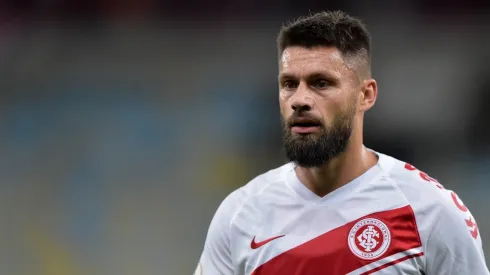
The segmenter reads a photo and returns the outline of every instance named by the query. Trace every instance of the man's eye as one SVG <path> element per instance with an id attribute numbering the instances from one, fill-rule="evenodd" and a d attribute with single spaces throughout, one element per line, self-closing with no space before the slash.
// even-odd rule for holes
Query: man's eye
<path id="1" fill-rule="evenodd" d="M 328 88 L 326 87 L 330 86 L 330 82 L 326 80 L 322 79 L 315 81 L 314 86 L 316 88 L 322 89 L 324 88 Z"/>
<path id="2" fill-rule="evenodd" d="M 282 85 L 284 87 L 282 88 L 289 89 L 294 89 L 298 86 L 297 85 L 294 81 L 284 81 Z"/>

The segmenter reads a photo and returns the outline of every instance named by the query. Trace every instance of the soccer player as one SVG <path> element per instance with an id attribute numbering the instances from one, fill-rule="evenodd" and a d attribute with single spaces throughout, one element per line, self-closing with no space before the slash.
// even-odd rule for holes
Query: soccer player
<path id="1" fill-rule="evenodd" d="M 453 191 L 445 189 L 438 181 L 409 164 L 363 146 L 363 114 L 374 106 L 377 96 L 377 82 L 371 77 L 370 62 L 370 34 L 359 20 L 341 12 L 322 12 L 295 21 L 281 29 L 277 41 L 279 61 L 279 99 L 284 129 L 284 147 L 289 163 L 260 175 L 228 196 L 221 204 L 211 222 L 199 263 L 195 275 L 273 275 L 402 274 L 426 274 L 483 275 L 490 274 L 485 263 L 481 239 L 475 219 L 468 209 Z"/>

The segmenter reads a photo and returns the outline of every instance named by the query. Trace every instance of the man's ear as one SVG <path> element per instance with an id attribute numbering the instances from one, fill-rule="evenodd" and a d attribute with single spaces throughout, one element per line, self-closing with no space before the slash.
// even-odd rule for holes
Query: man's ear
<path id="1" fill-rule="evenodd" d="M 373 107 L 377 98 L 377 84 L 375 80 L 373 79 L 367 79 L 369 80 L 364 80 L 363 86 L 361 88 L 361 95 L 359 107 L 361 111 L 366 111 Z"/>

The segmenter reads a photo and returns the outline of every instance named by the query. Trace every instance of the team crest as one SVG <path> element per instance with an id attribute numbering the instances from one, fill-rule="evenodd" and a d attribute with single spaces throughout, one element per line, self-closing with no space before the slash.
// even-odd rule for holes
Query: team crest
<path id="1" fill-rule="evenodd" d="M 348 244 L 352 252 L 361 259 L 368 260 L 372 260 L 378 258 L 384 254 L 389 247 L 391 240 L 391 236 L 389 228 L 380 220 L 372 218 L 368 218 L 361 220 L 354 225 L 350 231 L 348 237 Z"/>

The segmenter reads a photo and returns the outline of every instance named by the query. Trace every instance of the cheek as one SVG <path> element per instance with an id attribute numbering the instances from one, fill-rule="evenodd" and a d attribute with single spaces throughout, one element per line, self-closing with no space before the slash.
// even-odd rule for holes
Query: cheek
<path id="1" fill-rule="evenodd" d="M 279 101 L 281 105 L 281 106 L 286 104 L 287 103 L 289 98 L 291 97 L 287 95 L 289 94 L 282 92 L 279 92 Z"/>
<path id="2" fill-rule="evenodd" d="M 329 99 L 320 100 L 316 102 L 318 109 L 320 109 L 321 113 L 328 116 L 329 115 L 331 116 L 337 113 L 341 110 L 342 102 L 336 98 L 327 98 Z"/>
<path id="3" fill-rule="evenodd" d="M 328 99 L 325 103 L 325 109 L 330 111 L 330 113 L 342 113 L 347 111 L 351 109 L 353 107 L 352 106 L 356 105 L 358 98 L 353 95 L 355 94 L 348 91 L 342 91 Z"/>
<path id="4" fill-rule="evenodd" d="M 346 103 L 343 108 L 344 112 L 353 113 L 355 113 L 360 103 L 360 97 L 358 93 L 353 92 L 346 102 Z"/>
<path id="5" fill-rule="evenodd" d="M 292 110 L 289 105 L 287 100 L 288 99 L 281 95 L 280 94 L 279 99 L 280 111 L 283 116 L 285 116 L 285 115 Z"/>
<path id="6" fill-rule="evenodd" d="M 344 102 L 343 102 L 337 98 L 336 99 L 332 99 L 326 100 L 319 102 L 317 102 L 317 106 L 321 115 L 322 118 L 327 126 L 331 125 L 332 121 L 343 114 L 344 112 L 344 107 L 343 109 Z"/>

